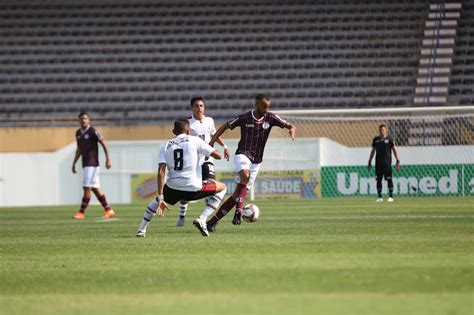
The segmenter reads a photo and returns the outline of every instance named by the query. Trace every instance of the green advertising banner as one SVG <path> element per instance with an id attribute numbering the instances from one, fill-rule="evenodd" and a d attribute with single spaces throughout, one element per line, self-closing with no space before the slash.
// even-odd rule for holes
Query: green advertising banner
<path id="1" fill-rule="evenodd" d="M 462 196 L 474 195 L 474 164 L 445 164 L 443 165 L 403 165 L 401 171 L 397 172 L 393 168 L 394 193 L 397 195 L 425 195 L 441 196 L 445 195 Z M 370 195 L 376 195 L 376 183 L 374 170 L 368 171 L 367 166 L 339 166 L 335 167 L 321 167 L 321 193 L 323 197 Z M 386 181 L 384 181 L 384 191 L 386 188 Z"/>

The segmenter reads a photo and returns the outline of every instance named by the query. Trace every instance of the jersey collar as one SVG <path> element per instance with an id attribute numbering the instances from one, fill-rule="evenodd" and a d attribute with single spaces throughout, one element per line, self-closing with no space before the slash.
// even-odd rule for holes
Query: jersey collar
<path id="1" fill-rule="evenodd" d="M 259 119 L 256 118 L 254 114 L 255 110 L 253 110 L 252 109 L 251 114 L 254 120 L 259 122 L 260 121 L 264 119 L 266 115 L 266 113 Z"/>
<path id="2" fill-rule="evenodd" d="M 91 125 L 89 125 L 84 129 L 81 128 L 80 130 L 81 134 L 84 134 L 85 133 L 90 129 Z"/>
<path id="3" fill-rule="evenodd" d="M 198 119 L 193 115 L 195 114 L 191 115 L 191 119 L 194 121 L 197 121 L 202 123 L 205 119 L 206 117 L 207 116 L 203 115 L 203 120 L 202 121 Z"/>

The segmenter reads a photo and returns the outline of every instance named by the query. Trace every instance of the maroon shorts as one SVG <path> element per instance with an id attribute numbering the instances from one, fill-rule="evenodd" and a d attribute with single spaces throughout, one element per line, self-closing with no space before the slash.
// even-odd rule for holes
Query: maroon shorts
<path id="1" fill-rule="evenodd" d="M 191 191 L 185 191 L 173 189 L 169 187 L 165 184 L 163 194 L 164 192 L 164 201 L 168 204 L 175 205 L 178 201 L 183 200 L 188 201 L 202 199 L 206 197 L 214 195 L 216 192 L 216 183 L 211 180 L 206 180 L 202 182 L 203 186 L 202 186 L 201 190 L 193 192 Z"/>

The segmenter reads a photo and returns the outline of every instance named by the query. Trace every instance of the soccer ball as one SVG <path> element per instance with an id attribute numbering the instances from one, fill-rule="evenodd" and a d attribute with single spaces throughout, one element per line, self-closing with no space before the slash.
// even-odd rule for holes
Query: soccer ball
<path id="1" fill-rule="evenodd" d="M 245 206 L 242 213 L 242 218 L 247 222 L 254 222 L 258 220 L 260 216 L 260 211 L 258 207 L 254 204 L 249 204 Z"/>

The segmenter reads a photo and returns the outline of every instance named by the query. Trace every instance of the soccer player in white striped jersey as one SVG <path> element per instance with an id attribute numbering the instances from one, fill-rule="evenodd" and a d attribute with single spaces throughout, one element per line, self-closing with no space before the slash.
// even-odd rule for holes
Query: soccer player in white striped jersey
<path id="1" fill-rule="evenodd" d="M 203 97 L 193 97 L 190 102 L 192 113 L 187 119 L 190 125 L 190 135 L 199 137 L 207 143 L 209 143 L 216 130 L 213 118 L 205 115 L 205 103 Z M 217 210 L 224 196 L 223 194 L 217 194 L 219 195 L 211 196 L 206 198 L 206 205 L 203 211 L 202 216 L 207 218 L 209 216 L 216 210 Z M 202 180 L 211 179 L 215 180 L 214 162 L 212 158 L 205 160 L 205 157 L 201 155 L 200 159 L 200 163 L 202 166 Z M 188 203 L 187 201 L 181 201 L 179 207 L 179 217 L 176 226 L 179 227 L 184 226 Z M 220 136 L 216 141 L 218 143 L 224 148 L 224 158 L 228 161 L 230 156 L 230 152 L 228 148 L 224 143 Z"/>
<path id="2" fill-rule="evenodd" d="M 198 137 L 189 135 L 189 121 L 183 120 L 175 120 L 173 132 L 177 137 L 167 142 L 161 147 L 158 160 L 159 166 L 157 177 L 158 187 L 158 197 L 152 200 L 145 211 L 144 216 L 138 229 L 136 237 L 145 237 L 147 228 L 152 219 L 157 214 L 162 216 L 164 211 L 168 204 L 174 205 L 181 200 L 187 201 L 200 199 L 219 194 L 225 195 L 226 189 L 225 184 L 209 179 L 204 181 L 201 174 L 200 155 L 221 159 L 221 154 Z M 209 236 L 206 225 L 206 217 L 201 216 L 192 222 L 200 231 L 203 236 Z M 166 169 L 168 172 L 168 178 L 165 184 L 165 179 Z"/>

